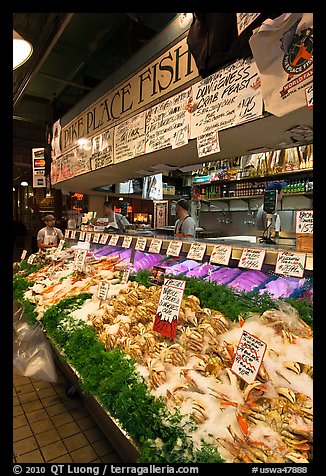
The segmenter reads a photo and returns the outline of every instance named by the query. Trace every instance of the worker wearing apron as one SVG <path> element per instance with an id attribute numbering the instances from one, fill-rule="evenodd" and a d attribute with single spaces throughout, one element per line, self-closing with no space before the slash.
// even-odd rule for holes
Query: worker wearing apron
<path id="1" fill-rule="evenodd" d="M 55 222 L 55 219 L 53 215 L 47 215 L 44 219 L 46 225 L 44 228 L 40 229 L 37 235 L 37 244 L 39 249 L 46 249 L 50 248 L 57 247 L 61 239 L 63 239 L 63 235 L 62 231 L 54 226 Z"/>

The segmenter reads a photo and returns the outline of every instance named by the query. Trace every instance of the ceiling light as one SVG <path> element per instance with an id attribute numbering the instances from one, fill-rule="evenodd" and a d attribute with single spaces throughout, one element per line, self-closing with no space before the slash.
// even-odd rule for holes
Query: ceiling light
<path id="1" fill-rule="evenodd" d="M 23 186 L 28 186 L 28 182 L 24 181 L 22 181 L 20 185 Z"/>
<path id="2" fill-rule="evenodd" d="M 13 193 L 15 191 L 15 187 L 13 187 Z"/>
<path id="3" fill-rule="evenodd" d="M 33 48 L 31 44 L 27 41 L 22 38 L 14 29 L 13 32 L 13 71 L 24 63 L 29 59 L 33 52 Z"/>
<path id="4" fill-rule="evenodd" d="M 119 197 L 119 201 L 123 201 L 123 197 Z"/>

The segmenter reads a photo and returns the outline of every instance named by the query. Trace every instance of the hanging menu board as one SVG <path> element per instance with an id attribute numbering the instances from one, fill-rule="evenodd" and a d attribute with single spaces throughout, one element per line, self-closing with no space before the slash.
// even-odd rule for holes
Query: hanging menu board
<path id="1" fill-rule="evenodd" d="M 250 248 L 244 248 L 238 264 L 238 267 L 256 270 L 261 270 L 262 266 L 265 256 L 266 251 L 265 250 Z"/>
<path id="2" fill-rule="evenodd" d="M 306 253 L 299 253 L 284 251 L 278 253 L 275 270 L 275 273 L 280 274 L 287 276 L 299 277 L 303 277 L 305 265 L 306 257 Z"/>
<path id="3" fill-rule="evenodd" d="M 114 163 L 118 163 L 122 161 L 127 160 L 145 153 L 145 111 L 115 126 L 114 131 Z"/>
<path id="4" fill-rule="evenodd" d="M 216 130 L 203 135 L 197 137 L 197 147 L 198 157 L 201 157 L 209 155 L 215 153 L 220 152 L 220 147 L 219 142 L 218 131 Z"/>
<path id="5" fill-rule="evenodd" d="M 91 141 L 89 140 L 82 146 L 78 146 L 76 149 L 76 157 L 75 174 L 76 176 L 87 172 L 91 171 L 91 165 L 90 161 L 91 155 Z"/>
<path id="6" fill-rule="evenodd" d="M 113 164 L 113 144 L 114 128 L 110 128 L 102 133 L 101 135 L 93 138 L 93 142 L 91 162 L 91 169 L 94 170 Z"/>
<path id="7" fill-rule="evenodd" d="M 231 246 L 219 245 L 215 245 L 211 254 L 210 261 L 213 264 L 228 265 L 231 255 L 232 251 L 232 247 Z"/>
<path id="8" fill-rule="evenodd" d="M 75 150 L 71 150 L 73 151 L 68 152 L 62 156 L 60 161 L 61 165 L 60 177 L 60 181 L 67 180 L 74 177 L 75 175 L 75 162 L 76 164 L 75 155 Z"/>
<path id="9" fill-rule="evenodd" d="M 244 330 L 243 331 L 236 352 L 234 361 L 231 369 L 234 373 L 248 384 L 250 384 L 255 381 L 258 372 L 264 356 L 267 347 L 266 343 Z"/>
<path id="10" fill-rule="evenodd" d="M 197 83 L 192 86 L 193 96 L 193 110 L 191 114 L 191 139 L 218 130 L 222 130 L 263 116 L 263 103 L 260 85 L 259 73 L 255 62 L 250 58 L 244 60 L 242 59 L 220 70 Z"/>
<path id="11" fill-rule="evenodd" d="M 178 317 L 186 284 L 186 281 L 177 279 L 169 279 L 165 278 L 162 288 L 158 306 L 154 321 L 153 330 L 173 340 L 176 334 Z"/>
<path id="12" fill-rule="evenodd" d="M 61 180 L 61 158 L 52 161 L 51 166 L 50 179 L 51 177 L 51 184 L 53 185 L 57 183 Z"/>
<path id="13" fill-rule="evenodd" d="M 159 150 L 171 146 L 174 148 L 188 143 L 188 131 L 190 123 L 190 114 L 187 109 L 191 96 L 191 88 L 188 89 L 154 106 L 146 111 L 146 117 L 145 121 L 146 127 L 146 147 L 145 152 L 147 153 Z"/>
<path id="14" fill-rule="evenodd" d="M 296 211 L 296 233 L 301 234 L 313 234 L 313 210 L 300 210 Z"/>

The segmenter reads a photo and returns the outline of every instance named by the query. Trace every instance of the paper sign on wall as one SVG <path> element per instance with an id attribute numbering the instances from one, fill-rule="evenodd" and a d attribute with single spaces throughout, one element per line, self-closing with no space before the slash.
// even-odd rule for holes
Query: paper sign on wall
<path id="1" fill-rule="evenodd" d="M 198 136 L 197 139 L 197 147 L 198 157 L 202 157 L 215 153 L 220 152 L 220 148 L 218 134 L 217 128 L 216 130 L 203 135 Z"/>
<path id="2" fill-rule="evenodd" d="M 118 241 L 120 237 L 119 235 L 112 235 L 109 241 L 109 245 L 112 246 L 116 246 Z"/>
<path id="3" fill-rule="evenodd" d="M 165 278 L 162 288 L 158 306 L 154 321 L 153 330 L 173 340 L 176 334 L 178 318 L 186 283 L 184 280 L 170 279 Z"/>
<path id="4" fill-rule="evenodd" d="M 267 347 L 266 343 L 244 330 L 243 331 L 236 352 L 234 361 L 231 369 L 234 373 L 248 384 L 251 384 L 255 380 L 264 356 Z"/>
<path id="5" fill-rule="evenodd" d="M 297 233 L 313 234 L 313 210 L 300 210 L 296 211 L 296 233 Z"/>
<path id="6" fill-rule="evenodd" d="M 219 245 L 215 245 L 212 252 L 210 259 L 210 263 L 215 264 L 228 265 L 231 255 L 232 251 L 232 247 L 231 246 Z"/>
<path id="7" fill-rule="evenodd" d="M 136 250 L 140 251 L 144 251 L 145 250 L 147 241 L 146 238 L 142 237 L 138 237 L 136 242 L 135 249 Z"/>
<path id="8" fill-rule="evenodd" d="M 160 252 L 162 245 L 162 240 L 154 239 L 152 239 L 152 240 L 149 247 L 149 252 L 152 253 L 156 253 L 156 254 L 160 253 Z"/>
<path id="9" fill-rule="evenodd" d="M 179 256 L 180 252 L 182 248 L 182 241 L 170 241 L 167 250 L 166 255 L 171 256 Z"/>
<path id="10" fill-rule="evenodd" d="M 305 265 L 306 257 L 306 253 L 299 253 L 284 251 L 278 253 L 275 270 L 275 274 L 280 274 L 288 276 L 299 277 L 303 277 Z"/>
<path id="11" fill-rule="evenodd" d="M 244 248 L 241 257 L 239 261 L 238 267 L 257 270 L 261 270 L 265 255 L 265 250 L 256 249 L 252 248 Z"/>
<path id="12" fill-rule="evenodd" d="M 189 259 L 200 261 L 202 261 L 203 258 L 205 254 L 206 248 L 206 244 L 204 243 L 192 243 L 188 252 L 187 257 Z"/>
<path id="13" fill-rule="evenodd" d="M 132 236 L 125 236 L 123 239 L 122 245 L 120 245 L 124 248 L 129 248 L 131 244 L 132 240 Z"/>

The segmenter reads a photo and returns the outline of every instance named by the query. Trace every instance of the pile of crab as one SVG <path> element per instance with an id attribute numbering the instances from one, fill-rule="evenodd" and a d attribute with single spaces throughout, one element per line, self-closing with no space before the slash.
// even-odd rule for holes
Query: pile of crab
<path id="1" fill-rule="evenodd" d="M 88 322 L 95 327 L 98 337 L 109 350 L 117 346 L 133 358 L 150 391 L 155 397 L 164 399 L 169 410 L 178 409 L 185 422 L 192 421 L 197 425 L 191 436 L 194 443 L 200 445 L 202 441 L 218 446 L 221 456 L 228 462 L 271 463 L 285 462 L 306 463 L 311 460 L 313 447 L 313 367 L 312 330 L 300 317 L 294 308 L 283 302 L 278 302 L 278 309 L 273 309 L 232 322 L 219 311 L 201 307 L 199 299 L 193 295 L 183 299 L 179 315 L 177 333 L 173 341 L 152 330 L 161 291 L 161 286 L 147 287 L 133 281 L 103 304 L 98 312 L 88 313 Z M 265 342 L 268 346 L 254 383 L 248 384 L 231 371 L 235 354 L 243 329 Z"/>

